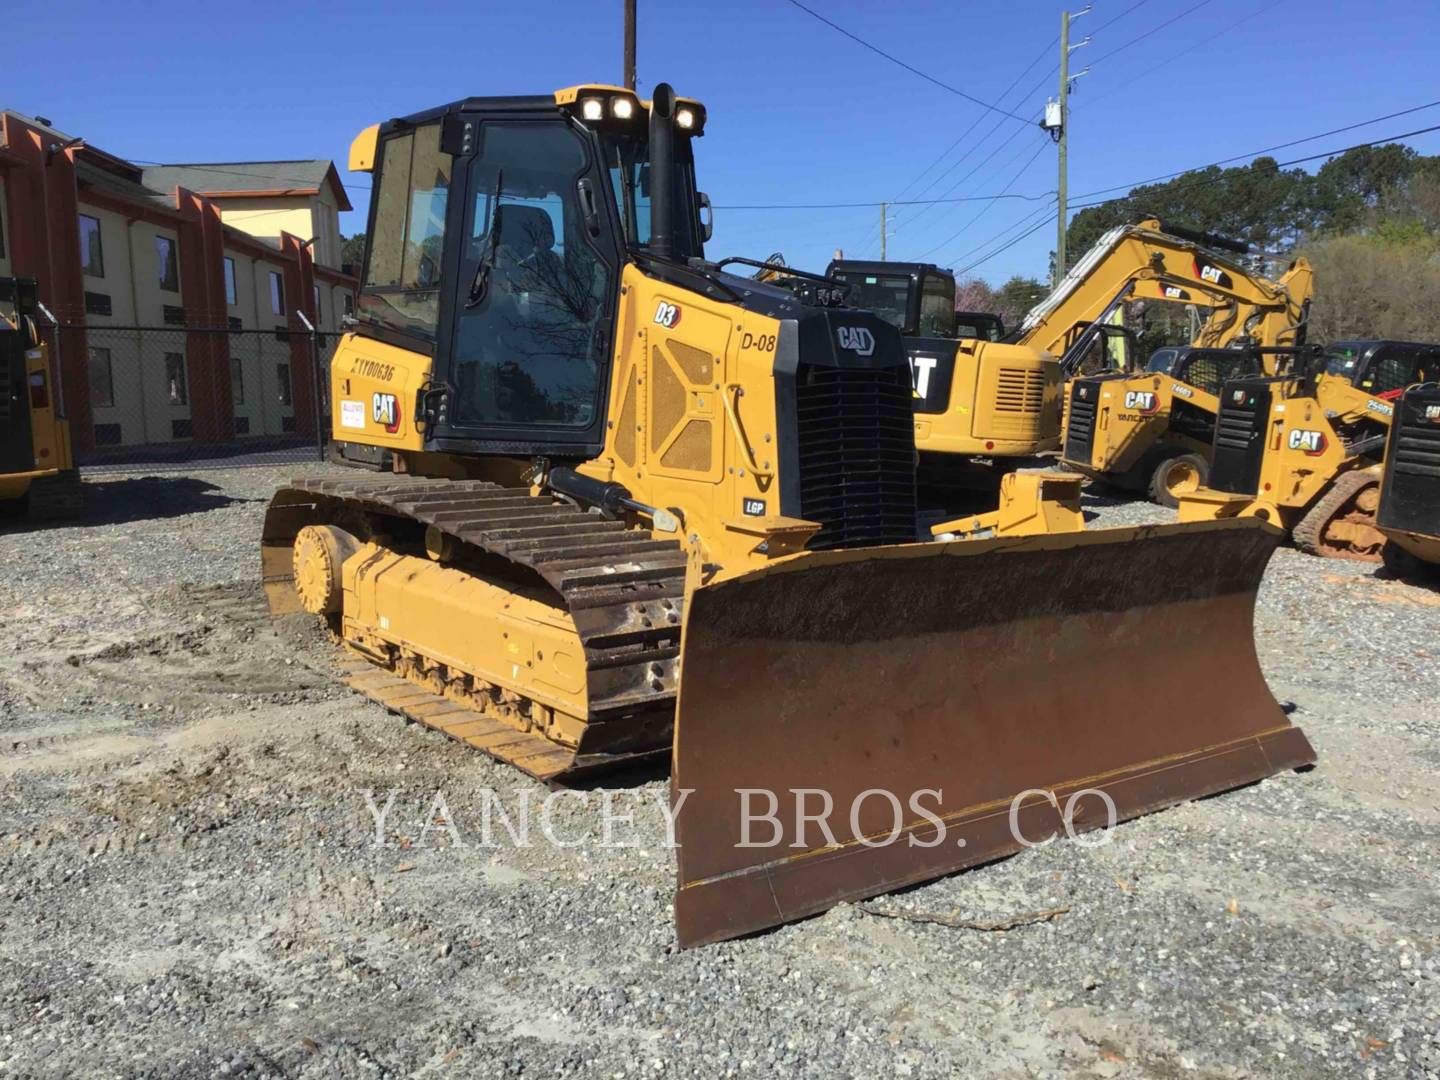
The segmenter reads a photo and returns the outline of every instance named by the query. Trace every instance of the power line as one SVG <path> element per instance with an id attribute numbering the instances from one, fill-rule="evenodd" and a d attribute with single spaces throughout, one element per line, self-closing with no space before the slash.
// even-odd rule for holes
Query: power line
<path id="1" fill-rule="evenodd" d="M 952 242 L 962 233 L 969 229 L 992 207 L 999 197 L 989 199 L 986 206 L 952 234 L 920 255 L 918 259 L 924 259 L 936 251 L 944 248 Z M 1047 138 L 1036 149 L 1011 179 L 1002 192 L 1002 196 L 1034 163 L 1039 156 L 1050 144 Z"/>
<path id="2" fill-rule="evenodd" d="M 1212 2 L 1214 0 L 1200 0 L 1200 2 L 1168 19 L 1155 27 L 1090 61 L 1089 66 L 1093 66 L 1153 35 Z"/>
<path id="3" fill-rule="evenodd" d="M 1017 230 L 1025 228 L 1038 222 L 1049 220 L 1055 203 L 1053 201 L 1031 211 L 982 242 L 978 244 L 953 260 L 954 263 L 960 263 L 985 250 Z"/>
<path id="4" fill-rule="evenodd" d="M 1039 230 L 1052 224 L 1047 215 L 1026 231 L 1007 243 L 996 249 L 989 252 L 982 257 L 955 272 L 957 277 L 963 276 L 994 257 L 1015 246 Z"/>
<path id="5" fill-rule="evenodd" d="M 1094 29 L 1096 34 L 1131 14 L 1149 0 L 1139 0 L 1124 11 Z"/>
<path id="6" fill-rule="evenodd" d="M 1185 174 L 1260 156 L 1272 152 L 1359 128 L 1439 106 L 1440 99 L 1428 103 L 1273 146 L 1259 150 L 1222 159 L 1193 168 L 1178 171 L 1125 185 L 1119 185 L 1082 194 L 1077 198 L 1084 199 L 1097 195 L 1139 187 L 1168 180 Z M 1406 133 L 1330 152 L 1338 154 L 1383 142 L 1392 141 L 1436 130 L 1433 126 L 1417 132 Z M 1321 154 L 1308 158 L 1302 158 L 1295 161 L 1280 163 L 1281 166 L 1299 163 L 1328 155 Z"/>
<path id="7" fill-rule="evenodd" d="M 1197 40 L 1175 52 L 1168 52 L 1163 60 L 1130 77 L 1126 84 L 1115 87 L 1099 95 L 1084 100 L 1085 106 L 1092 106 L 1097 102 L 1113 96 L 1123 90 L 1130 90 L 1137 82 L 1155 71 L 1171 66 L 1176 59 L 1189 53 L 1221 36 L 1226 35 L 1245 23 L 1279 6 L 1286 0 L 1276 0 L 1264 7 L 1257 8 L 1212 34 Z"/>
<path id="8" fill-rule="evenodd" d="M 815 204 L 742 204 L 716 205 L 713 209 L 722 210 L 808 210 L 866 208 L 874 208 L 883 204 L 891 206 L 926 206 L 944 203 L 951 204 L 986 201 L 1005 198 L 1028 201 L 1050 198 L 1051 193 L 1032 195 L 1002 193 L 990 195 L 978 195 L 938 199 L 910 200 L 884 200 Z"/>
<path id="9" fill-rule="evenodd" d="M 1025 124 L 1030 124 L 1030 120 L 993 105 L 944 82 L 915 67 L 840 26 L 816 11 L 797 0 L 787 0 L 795 7 L 803 11 L 858 44 L 908 71 L 953 94 L 993 112 L 1006 116 Z"/>

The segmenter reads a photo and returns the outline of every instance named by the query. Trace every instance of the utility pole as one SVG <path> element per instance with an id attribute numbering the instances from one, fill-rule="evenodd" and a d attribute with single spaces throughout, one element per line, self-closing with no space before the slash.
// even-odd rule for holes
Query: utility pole
<path id="1" fill-rule="evenodd" d="M 1066 240 L 1068 211 L 1067 200 L 1068 166 L 1068 98 L 1071 79 L 1069 67 L 1071 20 L 1088 13 L 1092 8 L 1088 7 L 1073 14 L 1068 11 L 1062 11 L 1060 39 L 1060 63 L 1058 101 L 1048 104 L 1042 127 L 1050 131 L 1058 146 L 1057 217 L 1057 238 L 1052 283 L 1057 285 L 1064 275 L 1067 255 Z M 1091 38 L 1087 37 L 1072 48 L 1079 48 L 1089 43 Z"/>
<path id="2" fill-rule="evenodd" d="M 880 261 L 885 261 L 887 256 L 887 236 L 888 228 L 887 217 L 888 203 L 882 202 L 880 205 Z"/>
<path id="3" fill-rule="evenodd" d="M 633 91 L 636 86 L 636 0 L 623 0 L 624 18 L 624 86 Z"/>

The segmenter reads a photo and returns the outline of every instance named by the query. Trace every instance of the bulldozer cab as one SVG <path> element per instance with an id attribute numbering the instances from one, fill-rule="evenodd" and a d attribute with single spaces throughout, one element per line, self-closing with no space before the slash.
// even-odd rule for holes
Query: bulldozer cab
<path id="1" fill-rule="evenodd" d="M 667 161 L 657 170 L 639 103 L 629 93 L 588 86 L 570 97 L 472 98 L 367 131 L 376 191 L 371 201 L 367 250 L 357 312 L 361 334 L 434 357 L 429 379 L 413 399 L 403 391 L 371 405 L 389 427 L 398 427 L 412 407 L 429 449 L 589 457 L 604 446 L 608 386 L 622 264 L 656 254 L 680 263 L 703 255 L 701 197 L 695 188 L 691 139 L 703 132 L 703 112 L 697 104 L 677 101 L 675 134 L 666 138 Z M 671 180 L 661 192 L 655 178 L 663 173 Z"/>

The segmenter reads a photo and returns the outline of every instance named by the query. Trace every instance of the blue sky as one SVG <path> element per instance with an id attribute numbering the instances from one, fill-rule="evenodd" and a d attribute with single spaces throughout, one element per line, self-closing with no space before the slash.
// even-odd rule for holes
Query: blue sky
<path id="1" fill-rule="evenodd" d="M 470 95 L 544 92 L 583 81 L 621 81 L 620 0 L 542 5 L 484 2 L 194 4 L 188 17 L 160 16 L 147 4 L 55 0 L 18 6 L 6 16 L 7 56 L 0 73 L 0 105 L 48 117 L 61 129 L 123 157 L 170 162 L 331 157 L 343 168 L 350 138 L 369 123 Z M 731 0 L 725 5 L 640 0 L 639 71 L 641 93 L 662 79 L 708 104 L 710 125 L 697 147 L 701 182 L 719 209 L 711 255 L 784 253 L 791 264 L 821 269 L 837 246 L 860 258 L 878 254 L 879 200 L 1014 194 L 1041 198 L 897 208 L 890 257 L 923 258 L 962 270 L 1043 219 L 1051 223 L 973 268 L 995 282 L 1017 272 L 1043 278 L 1054 241 L 1053 213 L 1042 209 L 1056 182 L 1056 152 L 1039 129 L 975 105 L 877 56 L 784 0 Z M 1074 21 L 1072 41 L 1092 33 L 1094 42 L 1073 52 L 1072 71 L 1094 64 L 1072 97 L 1070 183 L 1072 196 L 1197 166 L 1440 99 L 1440 2 L 1426 0 L 1096 0 L 1093 12 Z M 941 81 L 1023 117 L 1037 116 L 1054 89 L 1060 2 L 1015 0 L 1005 4 L 804 0 L 828 18 Z M 1281 151 L 1281 161 L 1440 123 L 1439 107 Z M 746 210 L 731 206 L 866 202 L 844 209 Z M 354 203 L 364 211 L 367 176 L 346 176 Z M 1438 132 L 1407 140 L 1424 153 L 1440 153 Z M 341 224 L 347 234 L 364 227 L 358 212 Z"/>

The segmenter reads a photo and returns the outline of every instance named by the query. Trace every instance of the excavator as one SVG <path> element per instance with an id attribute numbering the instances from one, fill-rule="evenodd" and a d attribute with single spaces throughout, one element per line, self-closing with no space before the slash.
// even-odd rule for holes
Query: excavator
<path id="1" fill-rule="evenodd" d="M 18 509 L 34 522 L 75 515 L 80 510 L 82 491 L 71 448 L 69 424 L 65 417 L 58 381 L 51 367 L 49 349 L 37 330 L 35 317 L 40 308 L 37 286 L 34 278 L 0 277 L 0 506 Z"/>
<path id="2" fill-rule="evenodd" d="M 1410 386 L 1398 400 L 1394 422 L 1386 452 L 1376 523 L 1377 530 L 1386 538 L 1381 554 L 1386 569 L 1398 577 L 1440 577 L 1440 380 Z"/>
<path id="3" fill-rule="evenodd" d="M 836 259 L 828 265 L 825 276 L 848 286 L 848 301 L 875 312 L 902 332 L 911 369 L 921 503 L 930 510 L 957 511 L 992 502 L 1002 477 L 1033 456 L 1058 446 L 1059 370 L 1052 357 L 1026 345 L 1002 342 L 993 334 L 1002 324 L 971 316 L 970 334 L 959 334 L 954 275 L 932 264 Z"/>
<path id="4" fill-rule="evenodd" d="M 1286 371 L 1278 375 L 1236 379 L 1224 384 L 1217 419 L 1209 484 L 1181 494 L 1179 520 L 1192 522 L 1251 515 L 1284 527 L 1300 550 L 1323 556 L 1380 562 L 1386 537 L 1376 527 L 1382 467 L 1396 400 L 1408 385 L 1440 378 L 1440 345 L 1387 341 L 1349 341 L 1298 351 Z"/>
<path id="5" fill-rule="evenodd" d="M 912 386 L 900 330 L 813 274 L 807 288 L 783 288 L 725 269 L 755 260 L 706 258 L 708 198 L 697 188 L 694 144 L 706 131 L 706 108 L 660 83 L 648 101 L 621 87 L 589 84 L 526 97 L 474 97 L 367 128 L 352 143 L 349 168 L 374 175 L 356 327 L 342 337 L 330 368 L 333 433 L 392 453 L 391 474 L 299 480 L 275 493 L 262 524 L 261 581 L 277 619 L 318 618 L 335 638 L 346 684 L 384 706 L 556 785 L 669 756 L 677 863 L 676 934 L 683 947 L 739 936 L 1011 853 L 1060 829 L 1092 829 L 1312 762 L 1313 749 L 1268 692 L 1255 655 L 1252 621 L 1256 590 L 1280 532 L 1256 520 L 917 543 Z M 1171 695 L 1174 672 L 1218 666 L 1227 673 Z"/>

